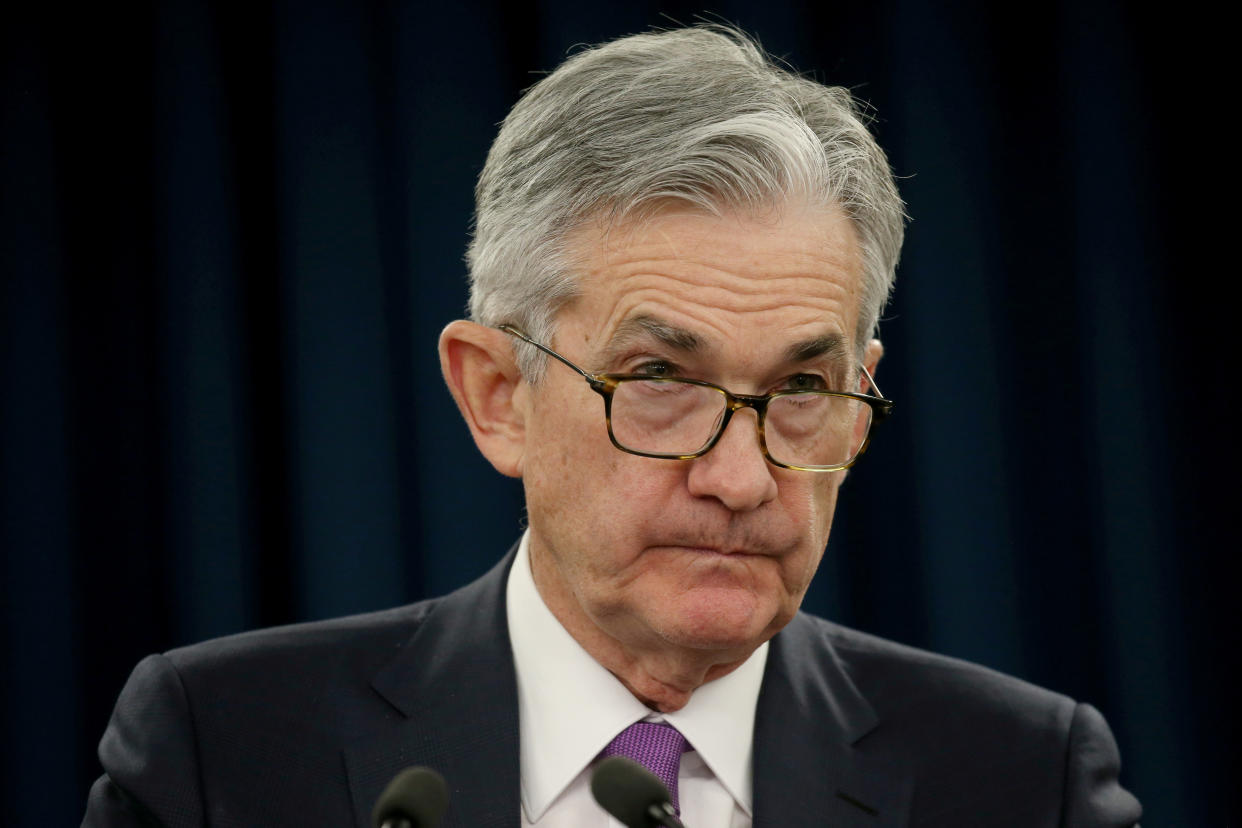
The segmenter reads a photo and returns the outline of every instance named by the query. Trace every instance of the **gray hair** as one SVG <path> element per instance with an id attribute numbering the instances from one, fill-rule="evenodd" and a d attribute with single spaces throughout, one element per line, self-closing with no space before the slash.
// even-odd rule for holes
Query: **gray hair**
<path id="1" fill-rule="evenodd" d="M 731 208 L 757 212 L 797 201 L 813 206 L 837 205 L 853 222 L 861 245 L 863 271 L 857 339 L 860 351 L 873 334 L 892 287 L 904 232 L 904 210 L 885 155 L 867 129 L 862 113 L 846 88 L 825 86 L 777 65 L 744 33 L 722 25 L 703 26 L 629 36 L 576 54 L 529 90 L 505 119 L 477 183 L 474 234 L 467 253 L 471 284 L 470 315 L 484 325 L 513 324 L 538 341 L 552 343 L 557 312 L 577 291 L 572 233 L 594 220 L 616 222 L 650 217 L 671 202 L 719 216 Z M 522 344 L 518 361 L 525 377 L 535 382 L 545 363 L 536 349 Z"/>

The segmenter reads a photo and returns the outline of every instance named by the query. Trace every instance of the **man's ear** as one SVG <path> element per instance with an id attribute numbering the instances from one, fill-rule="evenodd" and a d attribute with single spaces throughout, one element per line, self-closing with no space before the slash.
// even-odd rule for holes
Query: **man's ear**
<path id="1" fill-rule="evenodd" d="M 881 341 L 877 339 L 871 339 L 864 350 L 863 363 L 868 373 L 874 378 L 875 376 L 878 363 L 883 355 L 884 350 Z M 861 388 L 862 393 L 875 394 L 879 393 L 873 388 Z M 866 381 L 864 377 L 862 381 L 865 385 Z"/>
<path id="2" fill-rule="evenodd" d="M 530 397 L 523 392 L 525 384 L 514 358 L 510 336 L 501 331 L 464 320 L 457 320 L 445 327 L 439 339 L 439 357 L 445 381 L 481 453 L 501 474 L 520 478 L 525 445 L 525 410 L 522 403 Z"/>

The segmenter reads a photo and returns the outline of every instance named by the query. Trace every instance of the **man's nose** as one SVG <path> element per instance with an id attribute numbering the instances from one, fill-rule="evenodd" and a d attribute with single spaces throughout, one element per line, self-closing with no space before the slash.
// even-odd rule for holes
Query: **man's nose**
<path id="1" fill-rule="evenodd" d="M 759 441 L 757 414 L 753 409 L 743 409 L 734 414 L 717 443 L 708 453 L 691 461 L 688 483 L 690 493 L 698 497 L 714 497 L 732 511 L 747 511 L 758 507 L 776 497 L 777 486 L 772 467 L 764 457 Z"/>

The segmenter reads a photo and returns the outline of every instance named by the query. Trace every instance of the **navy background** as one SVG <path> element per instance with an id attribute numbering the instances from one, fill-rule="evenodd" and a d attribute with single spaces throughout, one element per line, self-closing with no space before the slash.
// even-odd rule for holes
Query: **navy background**
<path id="1" fill-rule="evenodd" d="M 434 346 L 441 326 L 463 313 L 471 189 L 497 125 L 521 91 L 575 47 L 706 11 L 692 3 L 285 2 L 248 4 L 171 1 L 14 11 L 4 25 L 0 314 L 0 542 L 3 546 L 0 811 L 5 825 L 76 824 L 98 767 L 92 751 L 127 673 L 144 654 L 243 629 L 384 607 L 447 591 L 483 572 L 520 532 L 520 488 L 479 459 L 440 379 Z M 756 33 L 770 51 L 872 103 L 912 217 L 895 300 L 886 315 L 879 384 L 899 405 L 844 488 L 836 529 L 806 607 L 847 624 L 992 666 L 1095 704 L 1109 717 L 1123 750 L 1123 782 L 1145 802 L 1149 825 L 1222 825 L 1236 725 L 1225 668 L 1236 665 L 1236 415 L 1232 229 L 1208 211 L 1236 149 L 1219 123 L 1237 101 L 1214 88 L 1224 65 L 1213 20 L 1186 7 L 1147 12 L 1103 0 L 1041 4 L 1016 13 L 986 2 L 769 3 L 718 3 L 709 10 Z"/>

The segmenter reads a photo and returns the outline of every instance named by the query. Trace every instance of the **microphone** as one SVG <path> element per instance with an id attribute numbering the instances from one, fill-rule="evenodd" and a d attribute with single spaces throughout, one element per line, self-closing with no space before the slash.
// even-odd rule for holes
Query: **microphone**
<path id="1" fill-rule="evenodd" d="M 602 761 L 591 778 L 591 792 L 600 806 L 628 828 L 653 828 L 658 825 L 667 828 L 684 828 L 683 823 L 676 816 L 668 790 L 663 783 L 642 765 L 624 756 L 612 756 Z"/>
<path id="2" fill-rule="evenodd" d="M 372 823 L 375 828 L 437 828 L 447 807 L 449 795 L 445 781 L 439 773 L 428 767 L 417 766 L 404 769 L 393 778 L 378 798 L 372 812 Z"/>

